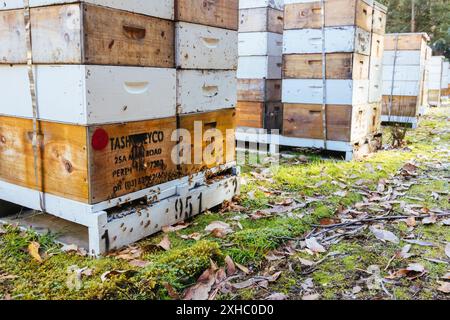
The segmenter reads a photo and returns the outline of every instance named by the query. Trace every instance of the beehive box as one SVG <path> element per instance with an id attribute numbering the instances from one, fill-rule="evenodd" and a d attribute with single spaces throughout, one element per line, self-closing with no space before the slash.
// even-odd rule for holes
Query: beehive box
<path id="1" fill-rule="evenodd" d="M 324 11 L 326 12 L 325 19 L 325 27 L 334 27 L 355 26 L 368 32 L 372 32 L 373 14 L 373 1 L 365 0 L 325 0 L 325 4 Z M 285 0 L 285 30 L 302 29 L 319 29 L 322 27 L 321 8 L 321 1 L 297 0 Z"/>
<path id="2" fill-rule="evenodd" d="M 267 32 L 281 34 L 283 33 L 283 28 L 284 20 L 282 11 L 272 7 L 268 6 L 264 6 L 262 7 L 248 8 L 240 10 L 239 25 L 239 31 L 243 33 L 248 32 Z"/>
<path id="3" fill-rule="evenodd" d="M 190 23 L 182 22 L 176 23 L 176 67 L 182 69 L 198 69 L 221 70 L 233 70 L 237 69 L 237 63 L 238 49 L 236 44 L 238 40 L 236 31 Z"/>
<path id="4" fill-rule="evenodd" d="M 450 64 L 448 61 L 444 61 L 443 66 L 442 76 L 441 85 L 441 95 L 443 96 L 447 96 L 448 83 L 449 73 L 449 68 Z"/>
<path id="5" fill-rule="evenodd" d="M 407 122 L 405 123 L 417 122 L 417 118 L 423 111 L 427 104 L 424 100 L 425 79 L 427 74 L 426 61 L 428 48 L 427 43 L 429 39 L 428 35 L 423 33 L 403 33 L 401 34 L 387 34 L 385 40 L 385 53 L 383 63 L 383 116 L 384 121 L 393 122 Z"/>
<path id="6" fill-rule="evenodd" d="M 189 133 L 190 140 L 186 140 L 187 137 L 182 137 L 181 142 L 189 141 L 186 147 L 180 149 L 179 157 L 183 159 L 181 166 L 182 175 L 189 175 L 235 161 L 235 139 L 236 117 L 236 110 L 234 109 L 225 109 L 209 112 L 190 114 L 180 116 L 179 123 L 179 128 L 185 130 L 185 133 Z"/>
<path id="7" fill-rule="evenodd" d="M 84 3 L 77 3 L 33 8 L 31 10 L 31 28 L 33 48 L 32 53 L 34 64 L 84 64 L 137 66 L 173 68 L 175 63 L 174 54 L 174 23 L 167 20 Z M 23 9 L 0 11 L 0 38 L 5 39 L 0 49 L 0 63 L 22 64 L 27 62 L 26 34 L 25 30 Z"/>
<path id="8" fill-rule="evenodd" d="M 433 56 L 430 60 L 428 65 L 429 71 L 429 101 L 430 105 L 437 107 L 441 106 L 442 77 L 444 61 L 444 56 Z"/>
<path id="9" fill-rule="evenodd" d="M 93 204 L 129 194 L 176 178 L 179 174 L 171 156 L 176 143 L 171 141 L 172 132 L 176 129 L 176 117 L 162 119 L 95 126 L 82 126 L 43 121 L 39 122 L 38 155 L 39 189 L 47 193 L 83 203 Z M 0 121 L 0 179 L 14 184 L 32 189 L 36 188 L 34 171 L 32 143 L 33 131 L 32 120 L 1 116 Z"/>
<path id="10" fill-rule="evenodd" d="M 212 1 L 198 0 L 175 0 L 175 20 L 180 21 L 204 25 L 238 31 L 238 0 L 216 0 Z"/>
<path id="11" fill-rule="evenodd" d="M 135 121 L 171 117 L 176 116 L 176 75 L 174 69 L 125 67 L 92 65 L 39 65 L 34 67 L 38 94 L 39 118 L 44 120 L 84 125 L 103 124 L 107 123 Z M 33 114 L 28 80 L 27 65 L 1 65 L 0 70 L 0 94 L 2 98 L 1 114 L 10 116 L 31 118 Z"/>
<path id="12" fill-rule="evenodd" d="M 272 102 L 281 101 L 281 79 L 274 80 L 258 79 L 238 79 L 238 101 L 255 102 Z"/>
<path id="13" fill-rule="evenodd" d="M 30 7 L 38 7 L 59 4 L 74 3 L 79 2 L 113 8 L 161 18 L 171 20 L 174 18 L 174 0 L 129 0 L 125 1 L 121 0 L 29 0 Z M 23 0 L 3 0 L 0 10 L 7 10 L 23 8 L 24 2 Z"/>

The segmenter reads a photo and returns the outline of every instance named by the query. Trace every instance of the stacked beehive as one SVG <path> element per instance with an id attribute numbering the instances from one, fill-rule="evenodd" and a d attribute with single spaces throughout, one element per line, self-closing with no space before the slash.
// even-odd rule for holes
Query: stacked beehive
<path id="1" fill-rule="evenodd" d="M 429 99 L 429 105 L 436 107 L 440 107 L 441 105 L 442 77 L 445 57 L 441 56 L 432 56 L 428 63 L 429 75 L 429 93 L 428 91 Z"/>
<path id="2" fill-rule="evenodd" d="M 450 64 L 449 67 L 447 71 L 448 75 L 447 76 L 447 88 L 445 96 L 450 97 Z"/>
<path id="3" fill-rule="evenodd" d="M 424 108 L 420 111 L 424 114 L 426 114 L 429 109 L 430 104 L 429 103 L 429 93 L 430 77 L 429 62 L 432 56 L 432 49 L 428 44 L 426 48 L 425 61 L 424 76 L 423 80 L 422 93 L 421 95 L 422 99 L 420 103 L 420 105 Z"/>
<path id="4" fill-rule="evenodd" d="M 390 34 L 386 35 L 385 48 L 385 52 L 383 64 L 383 112 L 382 121 L 385 122 L 410 124 L 414 126 L 417 125 L 418 118 L 424 111 L 427 106 L 424 96 L 424 91 L 426 75 L 426 63 L 428 48 L 427 43 L 429 39 L 428 35 L 424 33 L 403 33 L 399 34 Z"/>
<path id="5" fill-rule="evenodd" d="M 236 97 L 235 69 L 237 57 L 236 38 L 237 30 L 237 0 L 207 2 L 200 0 L 88 0 L 84 1 L 32 0 L 30 9 L 32 46 L 27 46 L 27 34 L 24 17 L 28 10 L 23 9 L 23 2 L 5 0 L 0 9 L 0 64 L 0 94 L 2 101 L 0 108 L 0 179 L 22 187 L 42 190 L 49 194 L 84 203 L 93 204 L 119 197 L 172 180 L 189 171 L 204 169 L 202 162 L 196 167 L 178 166 L 171 155 L 178 141 L 171 137 L 178 127 L 193 130 L 195 120 L 203 121 L 204 127 L 233 128 Z M 34 117 L 30 87 L 30 79 L 35 81 L 38 114 Z M 34 79 L 27 76 L 27 52 L 32 54 Z M 35 131 L 37 138 L 37 161 L 34 161 L 32 142 Z M 195 112 L 208 112 L 225 108 L 232 110 L 218 111 L 220 115 L 208 113 L 186 115 Z M 38 120 L 37 130 L 33 129 L 33 118 Z M 35 162 L 38 175 L 36 187 Z M 214 69 L 229 69 L 232 71 L 218 71 Z"/>
<path id="6" fill-rule="evenodd" d="M 237 112 L 238 116 L 237 125 L 241 127 L 246 127 L 272 129 L 280 129 L 282 119 L 281 110 L 281 65 L 283 22 L 283 0 L 274 1 L 264 0 L 260 1 L 248 0 L 240 0 L 239 29 L 239 57 L 238 80 L 238 105 Z"/>
<path id="7" fill-rule="evenodd" d="M 382 46 L 386 20 L 386 8 L 372 1 L 358 0 L 325 0 L 322 17 L 322 1 L 288 0 L 285 4 L 285 19 L 283 69 L 283 132 L 285 136 L 298 138 L 328 140 L 327 148 L 333 150 L 333 142 L 358 143 L 379 130 L 379 112 L 380 95 L 376 84 L 379 82 L 380 62 L 383 50 Z M 369 77 L 370 68 L 373 76 Z M 327 58 L 323 64 L 323 56 Z"/>
<path id="8" fill-rule="evenodd" d="M 443 68 L 441 86 L 441 96 L 444 97 L 448 96 L 449 95 L 448 88 L 449 88 L 448 84 L 448 80 L 450 76 L 449 71 L 450 64 L 448 61 L 444 61 Z"/>
<path id="9" fill-rule="evenodd" d="M 238 52 L 237 46 L 238 36 L 238 0 L 217 0 L 213 1 L 195 0 L 178 0 L 175 11 L 176 27 L 176 55 L 177 77 L 177 112 L 179 116 L 180 128 L 188 130 L 192 137 L 191 157 L 187 159 L 189 164 L 183 166 L 183 175 L 187 175 L 234 160 L 234 134 L 227 134 L 227 129 L 234 129 L 236 121 L 237 87 L 236 75 Z M 207 155 L 203 152 L 209 145 L 217 147 L 207 149 L 211 152 Z M 221 133 L 221 137 L 216 137 L 211 129 Z M 208 135 L 208 131 L 211 136 L 204 138 L 201 133 Z"/>

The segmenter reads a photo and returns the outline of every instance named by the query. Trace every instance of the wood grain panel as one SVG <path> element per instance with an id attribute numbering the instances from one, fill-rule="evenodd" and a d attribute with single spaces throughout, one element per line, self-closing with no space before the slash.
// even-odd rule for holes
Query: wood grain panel
<path id="1" fill-rule="evenodd" d="M 175 5 L 175 19 L 178 21 L 190 22 L 210 26 L 234 30 L 238 30 L 238 0 L 176 0 Z"/>
<path id="2" fill-rule="evenodd" d="M 331 1 L 327 0 L 325 4 L 325 27 L 350 26 L 354 26 L 355 25 L 367 31 L 372 31 L 372 18 L 373 12 L 372 7 L 361 0 L 335 0 Z M 322 27 L 321 18 L 321 2 L 319 1 L 314 2 L 290 4 L 285 5 L 285 29 L 305 29 L 307 28 L 318 29 Z"/>
<path id="3" fill-rule="evenodd" d="M 212 168 L 231 161 L 235 160 L 235 139 L 234 130 L 236 127 L 236 109 L 224 109 L 218 111 L 186 115 L 180 117 L 180 128 L 187 130 L 191 133 L 191 164 L 183 164 L 181 168 L 182 175 L 188 175 Z M 227 137 L 227 130 L 232 130 L 229 135 Z M 194 130 L 197 125 L 200 130 L 198 131 Z"/>
<path id="4" fill-rule="evenodd" d="M 171 141 L 172 134 L 176 129 L 176 118 L 169 118 L 109 125 L 89 128 L 90 157 L 90 179 L 92 204 L 118 197 L 172 180 L 178 177 L 177 166 L 172 160 L 172 153 L 177 143 Z M 91 143 L 95 134 L 103 134 L 108 140 L 106 146 L 101 149 L 95 148 Z"/>
<path id="5" fill-rule="evenodd" d="M 238 79 L 238 100 L 241 101 L 269 102 L 281 101 L 281 80 L 252 79 Z"/>
<path id="6" fill-rule="evenodd" d="M 323 126 L 322 105 L 293 104 L 283 104 L 283 135 L 290 137 L 313 139 L 324 139 L 323 132 Z M 352 106 L 334 105 L 327 105 L 327 130 L 328 140 L 339 141 L 350 141 L 351 137 Z"/>
<path id="7" fill-rule="evenodd" d="M 426 39 L 424 38 L 424 34 L 420 33 L 412 33 L 410 34 L 399 34 L 398 37 L 398 45 L 397 43 L 397 34 L 387 34 L 385 37 L 385 50 L 391 51 L 396 49 L 396 45 L 398 50 L 425 50 L 426 44 Z"/>
<path id="8" fill-rule="evenodd" d="M 414 117 L 417 115 L 418 105 L 418 98 L 414 96 L 393 96 L 392 103 L 391 115 L 401 117 Z M 389 116 L 390 96 L 383 96 L 382 115 Z"/>
<path id="9" fill-rule="evenodd" d="M 33 61 L 37 64 L 84 64 L 117 65 L 173 68 L 175 64 L 174 55 L 174 22 L 166 20 L 98 6 L 77 3 L 31 8 L 31 15 L 33 50 Z M 0 49 L 0 61 L 4 63 L 26 63 L 25 34 L 25 27 L 23 23 L 23 9 L 9 11 L 0 11 L 0 37 L 11 40 L 3 43 Z M 7 23 L 6 28 L 3 23 Z"/>
<path id="10" fill-rule="evenodd" d="M 366 80 L 369 78 L 369 74 L 370 60 L 369 56 L 359 54 L 343 53 L 333 53 L 326 56 L 327 62 L 326 66 L 327 74 L 327 79 L 343 79 Z M 284 55 L 283 60 L 283 78 L 288 79 L 322 79 L 322 54 L 302 54 L 300 55 Z"/>
<path id="11" fill-rule="evenodd" d="M 8 182 L 32 189 L 36 189 L 55 195 L 85 203 L 89 203 L 88 177 L 87 138 L 86 127 L 48 122 L 39 122 L 38 170 L 39 174 L 39 184 L 37 188 L 35 180 L 34 165 L 34 159 L 32 145 L 33 129 L 32 120 L 12 117 L 0 117 L 0 179 Z"/>
<path id="12" fill-rule="evenodd" d="M 238 101 L 236 110 L 237 116 L 237 127 L 264 128 L 264 103 L 260 102 Z"/>

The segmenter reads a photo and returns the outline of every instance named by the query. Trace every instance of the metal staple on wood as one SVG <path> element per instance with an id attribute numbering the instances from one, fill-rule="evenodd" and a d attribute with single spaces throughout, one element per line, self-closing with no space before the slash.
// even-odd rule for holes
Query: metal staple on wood
<path id="1" fill-rule="evenodd" d="M 323 128 L 324 144 L 324 149 L 327 150 L 327 140 L 328 136 L 327 127 L 327 93 L 326 68 L 327 64 L 326 63 L 326 42 L 325 35 L 326 37 L 325 22 L 325 0 L 321 0 L 321 16 L 322 38 L 322 84 L 323 90 L 322 113 Z"/>
<path id="2" fill-rule="evenodd" d="M 45 212 L 45 205 L 43 192 L 40 191 L 39 175 L 38 152 L 39 143 L 38 138 L 38 107 L 36 91 L 36 84 L 33 69 L 32 43 L 31 22 L 31 11 L 30 7 L 29 0 L 24 0 L 24 18 L 26 34 L 27 60 L 27 64 L 29 83 L 30 92 L 32 105 L 33 123 L 32 150 L 33 149 L 34 172 L 35 178 L 35 184 L 39 194 L 39 198 L 40 208 L 42 212 Z M 42 186 L 43 189 L 43 183 Z"/>

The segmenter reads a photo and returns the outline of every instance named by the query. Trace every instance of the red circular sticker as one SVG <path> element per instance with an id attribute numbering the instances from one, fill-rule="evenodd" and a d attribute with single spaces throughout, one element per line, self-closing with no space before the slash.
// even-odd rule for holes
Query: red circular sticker
<path id="1" fill-rule="evenodd" d="M 99 151 L 105 149 L 108 144 L 109 140 L 109 138 L 108 134 L 105 130 L 100 128 L 101 129 L 96 129 L 92 137 L 92 141 L 91 141 L 93 149 Z"/>

